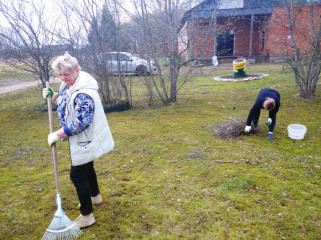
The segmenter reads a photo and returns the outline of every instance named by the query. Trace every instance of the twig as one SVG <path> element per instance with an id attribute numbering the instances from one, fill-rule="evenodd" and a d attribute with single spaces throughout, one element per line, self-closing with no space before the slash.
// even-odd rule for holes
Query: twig
<path id="1" fill-rule="evenodd" d="M 236 161 L 223 161 L 217 160 L 213 160 L 214 162 L 219 163 L 227 163 L 238 164 L 238 162 Z"/>

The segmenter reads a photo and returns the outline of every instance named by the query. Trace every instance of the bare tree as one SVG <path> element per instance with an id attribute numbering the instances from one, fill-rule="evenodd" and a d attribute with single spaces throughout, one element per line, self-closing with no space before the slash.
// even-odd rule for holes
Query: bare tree
<path id="1" fill-rule="evenodd" d="M 181 17 L 186 9 L 186 1 L 172 0 L 138 0 L 131 1 L 134 11 L 128 11 L 124 7 L 123 9 L 128 15 L 131 20 L 131 29 L 128 30 L 134 42 L 135 51 L 149 61 L 151 58 L 157 67 L 157 75 L 152 75 L 143 79 L 144 84 L 148 89 L 149 94 L 155 95 L 151 90 L 152 85 L 156 95 L 161 101 L 165 105 L 176 102 L 178 92 L 186 82 L 190 81 L 191 78 L 189 73 L 191 69 L 187 69 L 183 75 L 180 69 L 185 66 L 190 68 L 189 63 L 193 62 L 196 58 L 200 56 L 206 44 L 208 35 L 204 40 L 203 47 L 193 59 L 184 60 L 183 55 L 184 51 L 178 52 L 178 37 L 180 40 L 182 36 L 178 36 L 178 31 L 180 24 Z M 165 58 L 168 68 L 164 68 L 162 62 Z M 121 6 L 120 0 L 113 0 Z M 209 29 L 213 27 L 212 17 Z"/>
<path id="2" fill-rule="evenodd" d="M 122 51 L 126 46 L 126 41 L 121 38 L 120 22 L 117 8 L 107 1 L 66 0 L 58 2 L 63 10 L 64 8 L 64 16 L 67 27 L 64 35 L 59 37 L 66 39 L 70 44 L 74 44 L 76 50 L 74 54 L 78 58 L 82 68 L 95 76 L 99 84 L 102 97 L 104 103 L 109 104 L 116 103 L 122 100 L 123 93 L 126 101 L 131 104 L 130 84 L 119 71 L 118 76 L 112 75 L 107 62 L 109 61 L 107 52 L 114 51 Z"/>
<path id="3" fill-rule="evenodd" d="M 289 34 L 290 41 L 285 40 L 282 44 L 286 50 L 287 56 L 286 66 L 293 70 L 295 79 L 295 82 L 301 97 L 307 99 L 314 99 L 318 80 L 319 80 L 321 71 L 321 64 L 320 60 L 321 56 L 320 46 L 321 38 L 321 21 L 320 14 L 321 12 L 319 7 L 313 3 L 307 5 L 305 1 L 298 1 L 294 2 L 289 0 L 282 0 L 283 9 L 278 8 L 278 12 L 275 11 L 276 19 L 277 23 L 287 30 Z M 286 18 L 283 17 L 282 10 L 285 11 Z"/>
<path id="4" fill-rule="evenodd" d="M 51 59 L 55 56 L 56 47 L 59 42 L 55 37 L 53 33 L 57 30 L 54 19 L 48 20 L 45 13 L 46 3 L 36 3 L 32 1 L 26 1 L 20 0 L 18 1 L 0 2 L 0 13 L 5 21 L 4 27 L 0 28 L 0 37 L 2 40 L 4 54 L 8 57 L 11 57 L 6 61 L 12 66 L 39 76 L 39 78 L 44 88 L 46 83 L 44 82 L 49 81 L 52 71 L 50 64 Z"/>

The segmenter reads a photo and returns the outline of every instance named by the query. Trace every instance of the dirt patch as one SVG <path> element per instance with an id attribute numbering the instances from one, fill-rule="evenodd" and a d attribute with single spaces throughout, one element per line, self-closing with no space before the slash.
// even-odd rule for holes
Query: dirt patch
<path id="1" fill-rule="evenodd" d="M 212 78 L 216 81 L 226 81 L 230 82 L 249 81 L 260 79 L 266 77 L 270 75 L 262 73 L 261 73 L 258 73 L 254 74 L 249 74 L 245 76 L 241 77 L 234 77 L 234 75 L 228 75 L 216 77 Z"/>
<path id="2" fill-rule="evenodd" d="M 212 131 L 214 135 L 220 138 L 235 138 L 239 136 L 246 134 L 243 132 L 247 122 L 238 120 L 233 120 L 230 122 L 225 122 L 217 126 L 213 126 L 213 130 Z M 252 135 L 257 135 L 261 133 L 261 130 L 258 128 L 253 129 L 253 127 L 249 134 Z"/>

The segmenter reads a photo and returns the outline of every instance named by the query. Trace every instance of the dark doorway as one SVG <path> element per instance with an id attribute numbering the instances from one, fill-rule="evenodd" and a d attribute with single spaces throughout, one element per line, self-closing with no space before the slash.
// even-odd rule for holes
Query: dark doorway
<path id="1" fill-rule="evenodd" d="M 234 50 L 234 34 L 221 34 L 217 36 L 217 56 L 233 56 Z"/>

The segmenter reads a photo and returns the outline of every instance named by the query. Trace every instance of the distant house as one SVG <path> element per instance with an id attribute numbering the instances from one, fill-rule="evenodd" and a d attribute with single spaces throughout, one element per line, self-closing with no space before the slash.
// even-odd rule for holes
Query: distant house
<path id="1" fill-rule="evenodd" d="M 208 60 L 215 56 L 220 60 L 228 58 L 244 57 L 254 59 L 257 61 L 264 60 L 278 60 L 292 54 L 290 33 L 288 25 L 288 13 L 284 5 L 282 0 L 206 0 L 185 13 L 182 19 L 178 35 L 178 51 L 183 54 L 185 59 L 190 59 L 195 58 Z M 310 17 L 311 5 L 314 5 L 314 20 L 316 24 L 320 24 L 321 10 L 320 0 L 293 0 L 296 4 L 292 9 L 296 20 L 295 39 L 302 53 L 304 51 L 311 34 L 311 22 Z"/>

